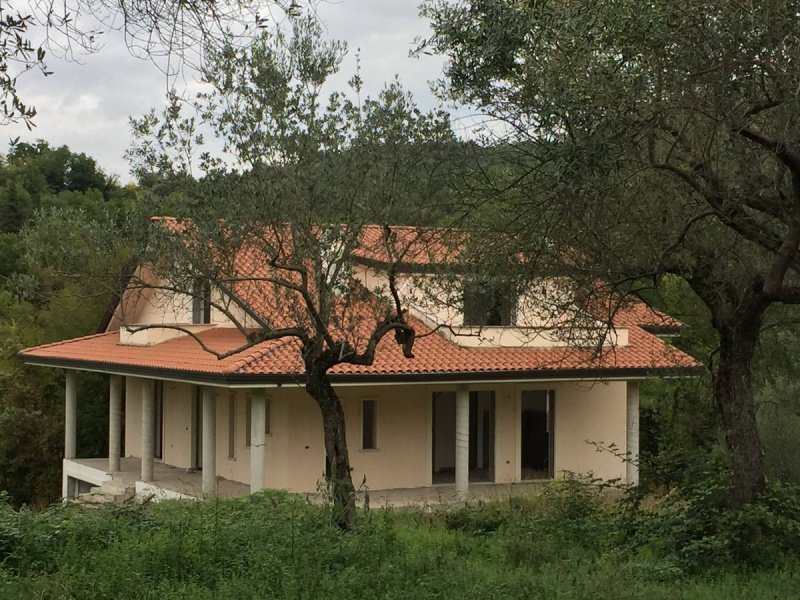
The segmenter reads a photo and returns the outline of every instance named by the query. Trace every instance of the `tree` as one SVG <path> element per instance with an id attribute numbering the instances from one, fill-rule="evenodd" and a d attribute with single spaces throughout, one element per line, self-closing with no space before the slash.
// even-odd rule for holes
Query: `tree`
<path id="1" fill-rule="evenodd" d="M 246 44 L 255 32 L 269 21 L 272 9 L 290 14 L 298 13 L 302 7 L 294 0 L 200 0 L 187 2 L 146 0 L 76 0 L 60 3 L 49 0 L 28 0 L 27 9 L 0 7 L 0 105 L 2 112 L 1 123 L 23 120 L 30 128 L 37 109 L 24 102 L 17 90 L 18 77 L 29 71 L 36 70 L 46 76 L 51 74 L 45 62 L 49 50 L 70 60 L 81 54 L 98 51 L 104 44 L 104 36 L 111 31 L 121 31 L 130 51 L 135 55 L 153 60 L 166 74 L 173 75 L 182 68 L 185 60 L 192 66 L 202 65 L 205 56 L 198 51 L 217 44 L 230 43 Z M 39 32 L 45 37 L 43 43 L 35 42 L 33 38 Z"/>
<path id="2" fill-rule="evenodd" d="M 104 241 L 75 234 L 86 228 L 89 220 L 108 216 L 108 236 L 113 236 L 116 220 L 131 199 L 132 190 L 123 190 L 97 168 L 93 159 L 72 152 L 66 147 L 53 148 L 40 139 L 35 145 L 21 144 L 12 146 L 0 166 L 0 244 L 0 419 L 0 488 L 8 492 L 14 504 L 46 505 L 60 497 L 60 440 L 63 433 L 63 385 L 59 374 L 23 366 L 15 354 L 24 347 L 94 333 L 109 297 L 95 285 L 92 270 L 99 274 L 118 267 L 126 256 L 98 250 L 113 248 Z M 80 415 L 79 447 L 85 456 L 100 456 L 107 439 L 106 396 L 108 387 L 99 376 L 90 375 L 81 379 L 82 395 L 89 400 Z M 43 208 L 48 210 L 49 221 L 38 227 L 32 227 L 34 214 Z M 68 254 L 72 262 L 59 271 L 48 266 L 55 263 L 53 255 L 63 259 Z M 89 275 L 80 281 L 68 275 L 79 269 Z M 71 227 L 64 226 L 71 219 L 75 221 Z"/>
<path id="3" fill-rule="evenodd" d="M 515 225 L 521 229 L 542 220 L 555 225 L 548 233 L 563 246 L 578 249 L 611 286 L 635 292 L 655 287 L 668 273 L 684 280 L 707 307 L 720 344 L 707 360 L 713 372 L 713 397 L 723 425 L 733 477 L 731 503 L 751 502 L 766 485 L 753 396 L 752 363 L 765 315 L 772 305 L 800 303 L 800 143 L 800 97 L 800 3 L 791 0 L 654 2 L 564 0 L 546 2 L 428 0 L 421 11 L 432 21 L 434 35 L 420 47 L 447 55 L 445 95 L 478 106 L 492 121 L 493 134 L 514 141 L 516 169 L 491 183 L 494 192 L 527 196 L 530 202 L 514 204 Z"/>
<path id="4" fill-rule="evenodd" d="M 193 152 L 203 151 L 191 118 L 184 118 L 176 98 L 162 116 L 152 113 L 132 122 L 138 137 L 130 153 L 136 171 L 151 178 L 182 182 L 182 200 L 175 220 L 157 220 L 145 242 L 134 246 L 134 255 L 153 275 L 136 274 L 129 285 L 153 288 L 209 301 L 243 332 L 242 346 L 220 353 L 204 345 L 204 349 L 223 357 L 266 341 L 285 340 L 295 345 L 305 373 L 305 389 L 320 407 L 336 519 L 341 528 L 351 528 L 355 514 L 355 492 L 351 476 L 342 405 L 327 373 L 337 364 L 371 365 L 386 336 L 392 336 L 407 358 L 412 356 L 415 333 L 394 284 L 396 268 L 412 246 L 417 253 L 429 241 L 424 234 L 400 237 L 392 228 L 399 215 L 408 216 L 412 208 L 420 219 L 433 221 L 441 210 L 437 203 L 450 156 L 457 150 L 446 112 L 422 113 L 396 82 L 387 85 L 377 98 L 360 98 L 360 78 L 351 79 L 351 93 L 333 92 L 326 99 L 322 92 L 330 75 L 337 72 L 346 50 L 341 42 L 323 42 L 320 24 L 310 18 L 293 21 L 291 33 L 263 33 L 247 51 L 229 47 L 210 54 L 212 61 L 205 75 L 213 90 L 194 100 L 201 119 L 225 144 L 226 156 L 201 155 L 201 180 L 192 179 Z M 353 279 L 354 255 L 366 242 L 370 251 L 384 255 L 385 283 L 371 290 Z M 164 198 L 152 192 L 150 208 L 162 205 Z M 198 281 L 210 283 L 210 293 Z M 366 230 L 376 235 L 365 240 Z"/>

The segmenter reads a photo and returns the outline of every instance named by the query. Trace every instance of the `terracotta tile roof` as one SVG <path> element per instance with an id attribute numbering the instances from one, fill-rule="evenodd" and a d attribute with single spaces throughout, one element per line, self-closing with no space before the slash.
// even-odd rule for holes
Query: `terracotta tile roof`
<path id="1" fill-rule="evenodd" d="M 646 329 L 650 328 L 676 331 L 683 327 L 683 323 L 667 314 L 657 309 L 653 308 L 642 302 L 634 302 L 619 309 L 614 318 L 615 325 L 619 327 L 628 327 L 635 326 L 642 327 Z"/>
<path id="2" fill-rule="evenodd" d="M 331 369 L 331 374 L 342 381 L 414 377 L 433 378 L 454 374 L 461 376 L 498 376 L 543 377 L 557 373 L 578 377 L 589 372 L 594 376 L 609 376 L 615 372 L 638 373 L 700 369 L 698 362 L 643 329 L 649 326 L 678 327 L 677 321 L 642 304 L 632 304 L 617 313 L 615 324 L 629 329 L 628 345 L 597 353 L 589 349 L 520 347 L 514 348 L 463 347 L 430 330 L 418 320 L 410 320 L 418 335 L 413 359 L 406 359 L 390 334 L 379 345 L 374 364 L 368 367 L 340 364 Z M 30 348 L 19 353 L 23 361 L 38 364 L 126 372 L 176 372 L 189 379 L 202 376 L 244 381 L 294 381 L 303 376 L 304 370 L 299 343 L 294 337 L 265 342 L 223 359 L 204 351 L 189 335 L 146 347 L 120 345 L 117 331 Z M 271 276 L 265 256 L 253 247 L 243 246 L 233 262 L 239 280 L 233 290 L 257 313 L 268 319 L 273 328 L 310 326 L 304 313 L 293 307 L 303 306 L 297 292 L 264 282 Z M 422 264 L 435 260 L 448 260 L 457 255 L 458 237 L 441 230 L 399 227 L 393 229 L 395 249 L 407 264 Z M 384 309 L 380 301 L 364 289 L 352 288 L 349 296 L 333 309 L 333 322 L 338 330 L 349 332 L 347 336 L 353 347 L 361 348 Z M 244 346 L 245 337 L 236 328 L 217 326 L 202 331 L 199 336 L 208 347 L 220 354 Z M 381 227 L 369 226 L 363 229 L 363 256 L 381 261 L 388 257 Z M 178 233 L 185 226 L 172 219 L 157 219 Z"/>
<path id="3" fill-rule="evenodd" d="M 330 371 L 340 381 L 379 379 L 452 374 L 492 377 L 517 373 L 522 377 L 542 377 L 557 373 L 567 376 L 572 372 L 593 372 L 596 376 L 613 375 L 614 371 L 639 372 L 694 370 L 702 367 L 697 361 L 640 328 L 630 327 L 628 346 L 607 350 L 599 355 L 587 349 L 561 348 L 475 348 L 458 346 L 437 334 L 421 336 L 414 346 L 414 359 L 406 359 L 390 335 L 379 344 L 374 365 L 368 367 L 340 364 Z M 37 364 L 107 369 L 111 371 L 128 372 L 143 370 L 171 371 L 189 377 L 195 374 L 253 381 L 258 379 L 294 381 L 302 377 L 304 371 L 298 343 L 292 340 L 279 340 L 262 343 L 243 352 L 220 360 L 203 350 L 189 336 L 173 339 L 151 347 L 124 346 L 119 343 L 118 333 L 114 332 L 59 342 L 25 350 L 20 353 L 22 360 Z M 223 352 L 239 346 L 245 341 L 243 335 L 233 328 L 211 327 L 199 336 L 213 350 Z M 430 332 L 421 323 L 413 323 L 420 335 Z"/>
<path id="4" fill-rule="evenodd" d="M 386 244 L 386 237 L 383 227 L 376 225 L 368 225 L 363 228 L 357 249 L 352 253 L 356 257 L 382 263 L 389 263 L 395 261 L 408 265 L 448 264 L 457 262 L 465 242 L 465 234 L 459 230 L 404 226 L 391 226 L 391 244 Z"/>

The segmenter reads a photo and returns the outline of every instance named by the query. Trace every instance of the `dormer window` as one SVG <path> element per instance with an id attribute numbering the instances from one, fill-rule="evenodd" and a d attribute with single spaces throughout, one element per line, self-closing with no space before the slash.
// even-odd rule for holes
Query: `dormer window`
<path id="1" fill-rule="evenodd" d="M 482 281 L 471 281 L 464 286 L 464 314 L 463 325 L 468 326 L 510 326 L 514 324 L 515 300 L 509 289 L 484 280 Z"/>
<path id="2" fill-rule="evenodd" d="M 192 297 L 192 324 L 211 324 L 211 318 L 210 283 L 207 279 L 195 279 Z"/>

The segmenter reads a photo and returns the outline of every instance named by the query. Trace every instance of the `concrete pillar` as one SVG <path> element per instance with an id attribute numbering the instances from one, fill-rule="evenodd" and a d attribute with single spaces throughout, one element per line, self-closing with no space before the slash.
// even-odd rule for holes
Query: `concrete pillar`
<path id="1" fill-rule="evenodd" d="M 626 445 L 628 461 L 626 464 L 626 483 L 630 485 L 638 485 L 639 481 L 639 382 L 633 381 L 627 381 L 626 422 Z"/>
<path id="2" fill-rule="evenodd" d="M 467 386 L 460 386 L 456 392 L 456 417 L 455 440 L 455 489 L 457 498 L 461 501 L 466 500 L 469 482 L 469 411 L 470 407 L 469 390 Z"/>
<path id="3" fill-rule="evenodd" d="M 155 437 L 154 380 L 147 378 L 142 380 L 141 393 L 141 413 L 142 417 L 141 426 L 141 480 L 145 482 L 153 481 L 154 465 Z"/>
<path id="4" fill-rule="evenodd" d="M 108 469 L 109 473 L 114 473 L 120 471 L 121 441 L 122 417 L 121 419 L 122 385 L 122 377 L 118 375 L 111 375 L 109 385 L 109 452 L 108 456 L 109 462 Z"/>
<path id="5" fill-rule="evenodd" d="M 264 393 L 260 391 L 254 391 L 251 396 L 251 410 L 250 421 L 251 426 L 250 439 L 251 443 L 250 450 L 250 490 L 252 494 L 264 488 L 265 442 L 266 400 Z"/>
<path id="6" fill-rule="evenodd" d="M 204 497 L 214 497 L 217 493 L 216 456 L 216 415 L 215 392 L 213 388 L 203 386 L 202 395 L 202 493 Z"/>
<path id="7" fill-rule="evenodd" d="M 76 458 L 77 437 L 77 403 L 76 372 L 68 369 L 65 373 L 65 436 L 64 459 L 72 459 Z"/>

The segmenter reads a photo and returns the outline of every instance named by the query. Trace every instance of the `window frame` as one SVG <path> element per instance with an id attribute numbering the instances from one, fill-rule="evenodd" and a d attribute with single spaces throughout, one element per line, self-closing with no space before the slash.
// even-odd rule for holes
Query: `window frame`
<path id="1" fill-rule="evenodd" d="M 368 452 L 380 450 L 379 441 L 379 433 L 378 428 L 379 415 L 378 400 L 374 398 L 362 398 L 360 405 L 360 415 L 361 419 L 360 436 L 360 450 Z M 372 406 L 370 424 L 371 422 L 371 445 L 366 445 L 367 437 L 367 412 L 366 408 L 368 404 Z"/>
<path id="2" fill-rule="evenodd" d="M 462 326 L 467 327 L 516 327 L 516 315 L 518 299 L 512 291 L 509 286 L 499 285 L 488 279 L 466 279 L 463 284 L 462 295 Z M 498 316 L 497 320 L 489 318 L 495 314 Z"/>
<path id="3" fill-rule="evenodd" d="M 191 320 L 192 324 L 211 324 L 211 287 L 209 279 L 197 278 L 194 281 L 192 293 L 192 309 Z"/>
<path id="4" fill-rule="evenodd" d="M 235 461 L 237 452 L 236 435 L 237 429 L 236 425 L 237 409 L 237 394 L 233 392 L 229 394 L 228 401 L 228 452 L 227 459 Z"/>

